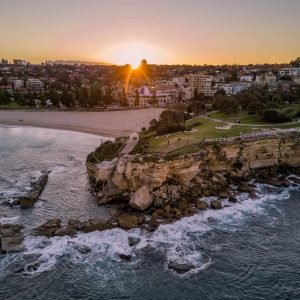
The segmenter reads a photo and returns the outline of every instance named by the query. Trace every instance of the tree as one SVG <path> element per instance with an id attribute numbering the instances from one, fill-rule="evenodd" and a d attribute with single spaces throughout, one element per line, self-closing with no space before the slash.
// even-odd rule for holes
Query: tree
<path id="1" fill-rule="evenodd" d="M 74 102 L 73 97 L 71 93 L 69 91 L 65 90 L 65 92 L 64 90 L 61 96 L 61 100 L 62 104 L 68 107 L 70 107 L 74 106 Z"/>
<path id="2" fill-rule="evenodd" d="M 268 110 L 264 110 L 262 116 L 263 120 L 270 123 L 279 123 L 291 121 L 291 117 L 290 117 L 279 111 L 274 109 L 266 109 Z"/>
<path id="3" fill-rule="evenodd" d="M 59 107 L 60 101 L 60 96 L 57 92 L 56 90 L 51 89 L 48 96 L 49 96 L 49 98 L 54 106 Z"/>
<path id="4" fill-rule="evenodd" d="M 128 106 L 128 102 L 126 92 L 124 87 L 123 87 L 120 101 L 120 105 L 124 107 L 127 107 Z"/>
<path id="5" fill-rule="evenodd" d="M 81 88 L 77 88 L 76 93 L 76 99 L 79 105 L 79 106 L 84 107 L 86 107 L 88 104 L 88 99 L 89 97 L 87 88 L 85 88 L 79 87 Z"/>
<path id="6" fill-rule="evenodd" d="M 300 57 L 295 58 L 297 59 L 291 61 L 290 64 L 294 67 L 300 67 Z"/>
<path id="7" fill-rule="evenodd" d="M 102 99 L 102 91 L 100 87 L 98 86 L 92 86 L 90 93 L 90 95 L 88 99 L 88 105 L 91 107 L 93 107 L 100 103 Z"/>
<path id="8" fill-rule="evenodd" d="M 140 105 L 140 102 L 139 93 L 137 89 L 134 101 L 134 106 L 136 107 Z"/>
<path id="9" fill-rule="evenodd" d="M 5 105 L 9 103 L 10 101 L 10 96 L 8 92 L 6 91 L 0 91 L 0 105 Z"/>
<path id="10" fill-rule="evenodd" d="M 156 93 L 156 91 L 154 91 L 150 102 L 151 105 L 156 106 L 158 103 Z"/>

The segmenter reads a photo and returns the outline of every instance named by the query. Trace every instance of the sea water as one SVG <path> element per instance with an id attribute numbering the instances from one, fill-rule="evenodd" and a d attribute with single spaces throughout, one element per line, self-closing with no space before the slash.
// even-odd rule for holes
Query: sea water
<path id="1" fill-rule="evenodd" d="M 90 193 L 85 166 L 86 155 L 101 143 L 99 136 L 63 131 L 25 127 L 15 127 L 3 126 L 0 130 L 0 201 L 2 202 L 26 192 L 30 186 L 30 182 L 39 176 L 43 170 L 51 171 L 48 183 L 40 199 L 32 209 L 24 210 L 0 205 L 0 222 L 24 224 L 26 228 L 25 250 L 20 253 L 0 255 L 0 299 L 183 299 L 300 299 L 300 188 L 297 184 L 286 188 L 276 188 L 266 185 L 257 185 L 258 199 L 253 200 L 242 194 L 238 199 L 238 203 L 230 204 L 221 210 L 208 210 L 167 225 L 161 225 L 155 232 L 149 233 L 139 229 L 128 230 L 115 229 L 78 235 L 74 237 L 54 237 L 50 239 L 32 236 L 31 229 L 51 218 L 58 217 L 65 221 L 71 218 L 87 219 L 108 217 L 108 213 L 104 207 L 98 207 Z M 193 270 L 181 275 L 167 268 L 169 262 L 186 263 L 194 266 Z M 136 236 L 142 240 L 132 248 L 128 244 L 128 236 Z M 131 261 L 122 261 L 118 254 L 127 254 L 132 256 Z"/>

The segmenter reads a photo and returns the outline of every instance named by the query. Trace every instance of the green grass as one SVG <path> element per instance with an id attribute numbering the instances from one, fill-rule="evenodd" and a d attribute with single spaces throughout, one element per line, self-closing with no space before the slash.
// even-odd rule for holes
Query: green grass
<path id="1" fill-rule="evenodd" d="M 150 144 L 146 150 L 146 152 L 150 153 L 157 152 L 164 153 L 168 153 L 187 146 L 199 143 L 205 138 L 217 138 L 237 136 L 241 133 L 250 133 L 254 130 L 250 127 L 234 126 L 230 129 L 226 130 L 218 129 L 214 128 L 219 124 L 217 122 L 199 117 L 194 120 L 194 122 L 200 122 L 203 123 L 195 128 L 198 130 L 195 132 L 180 132 L 176 133 L 155 138 L 152 139 Z M 188 122 L 193 122 L 191 120 Z"/>
<path id="2" fill-rule="evenodd" d="M 210 115 L 211 119 L 212 118 L 218 119 L 225 122 L 229 122 L 233 123 L 238 120 L 243 124 L 264 124 L 266 123 L 262 121 L 258 115 L 249 115 L 247 111 L 241 111 L 236 114 L 226 115 L 225 113 L 217 112 Z"/>
<path id="3" fill-rule="evenodd" d="M 201 122 L 201 124 L 196 127 L 197 131 L 193 132 L 180 132 L 172 134 L 162 136 L 158 137 L 153 137 L 150 144 L 144 149 L 144 153 L 149 153 L 156 154 L 154 153 L 164 154 L 171 158 L 177 156 L 184 154 L 197 152 L 197 151 L 201 150 L 201 143 L 203 139 L 212 138 L 234 137 L 238 136 L 242 133 L 243 134 L 251 133 L 266 128 L 292 128 L 300 126 L 300 122 L 298 126 L 294 124 L 286 125 L 280 125 L 272 126 L 268 125 L 259 127 L 251 126 L 235 125 L 228 129 L 216 129 L 216 127 L 219 123 L 212 120 L 207 119 L 199 117 L 192 120 L 187 121 L 187 126 L 194 122 Z"/>

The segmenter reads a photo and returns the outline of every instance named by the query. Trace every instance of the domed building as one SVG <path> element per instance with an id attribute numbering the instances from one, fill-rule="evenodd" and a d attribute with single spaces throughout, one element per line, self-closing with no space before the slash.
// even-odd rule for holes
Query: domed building
<path id="1" fill-rule="evenodd" d="M 138 92 L 140 97 L 143 96 L 141 97 L 146 96 L 152 96 L 148 87 L 146 86 L 142 86 L 144 87 L 139 88 Z"/>
<path id="2" fill-rule="evenodd" d="M 142 107 L 157 106 L 155 105 L 162 106 L 166 106 L 166 105 L 174 103 L 174 100 L 173 102 L 171 96 L 169 93 L 165 93 L 159 90 L 160 91 L 154 92 L 152 93 L 148 87 L 147 86 L 143 86 L 138 89 L 139 100 L 139 104 L 138 106 Z M 132 91 L 128 96 L 129 104 L 130 108 L 135 106 L 136 92 Z"/>

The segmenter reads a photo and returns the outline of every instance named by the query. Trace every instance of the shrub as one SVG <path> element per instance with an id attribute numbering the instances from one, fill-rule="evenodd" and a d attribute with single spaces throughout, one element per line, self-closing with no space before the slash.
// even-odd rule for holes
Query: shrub
<path id="1" fill-rule="evenodd" d="M 290 117 L 279 111 L 274 109 L 266 109 L 268 110 L 264 110 L 262 116 L 263 120 L 269 123 L 279 123 L 291 121 L 291 117 Z"/>

